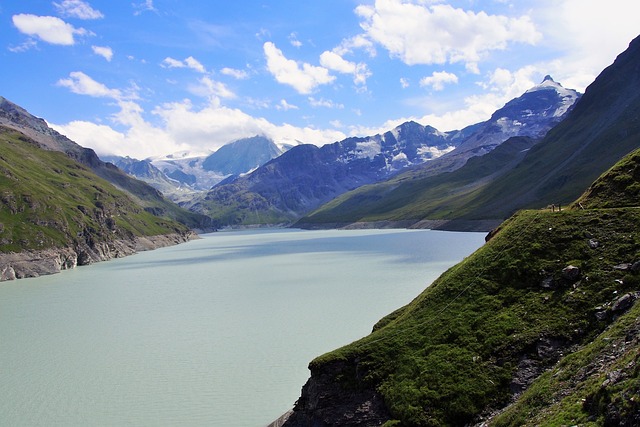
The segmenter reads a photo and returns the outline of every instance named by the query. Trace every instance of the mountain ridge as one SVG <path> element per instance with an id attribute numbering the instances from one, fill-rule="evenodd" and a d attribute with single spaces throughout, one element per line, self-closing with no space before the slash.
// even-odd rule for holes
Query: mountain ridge
<path id="1" fill-rule="evenodd" d="M 371 137 L 353 137 L 320 147 L 305 145 L 297 146 L 245 176 L 216 186 L 206 194 L 182 205 L 188 209 L 210 215 L 222 224 L 289 223 L 346 192 L 367 184 L 381 181 L 404 170 L 417 170 L 424 165 L 439 164 L 438 173 L 454 170 L 471 158 L 485 151 L 490 151 L 509 137 L 515 135 L 538 137 L 563 118 L 580 94 L 574 91 L 566 90 L 549 78 L 537 90 L 524 94 L 497 110 L 492 119 L 457 131 L 443 133 L 430 126 L 424 126 L 415 122 L 406 122 L 389 131 Z M 561 109 L 564 114 L 554 114 Z"/>
<path id="2" fill-rule="evenodd" d="M 414 226 L 431 225 L 435 219 L 441 223 L 436 227 L 457 230 L 467 230 L 479 223 L 487 232 L 486 223 L 496 225 L 520 208 L 537 208 L 554 204 L 561 205 L 570 203 L 577 198 L 586 187 L 624 155 L 639 146 L 640 125 L 637 119 L 640 109 L 640 40 L 630 42 L 629 48 L 599 75 L 569 112 L 564 120 L 552 128 L 541 141 L 531 146 L 515 167 L 491 181 L 477 185 L 473 188 L 447 186 L 448 198 L 436 200 L 433 188 L 440 180 L 429 165 L 420 170 L 412 170 L 393 178 L 387 182 L 361 189 L 345 195 L 300 220 L 300 224 L 317 227 L 324 222 L 329 224 L 392 220 L 413 221 Z M 394 199 L 411 198 L 406 205 L 396 210 L 383 208 L 394 208 Z M 349 207 L 360 200 L 359 210 L 363 215 L 350 215 Z M 468 174 L 470 168 L 465 165 L 452 174 Z M 370 216 L 367 211 L 376 212 Z M 492 152 L 485 155 L 491 157 Z"/>

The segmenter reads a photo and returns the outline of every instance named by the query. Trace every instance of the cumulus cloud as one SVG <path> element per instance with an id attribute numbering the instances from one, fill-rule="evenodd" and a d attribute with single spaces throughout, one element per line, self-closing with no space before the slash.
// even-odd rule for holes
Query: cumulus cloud
<path id="1" fill-rule="evenodd" d="M 112 59 L 113 55 L 113 50 L 109 47 L 95 46 L 95 44 L 92 48 L 92 49 L 95 54 L 104 57 L 109 63 Z"/>
<path id="2" fill-rule="evenodd" d="M 279 103 L 276 105 L 276 109 L 286 111 L 291 110 L 295 110 L 299 109 L 299 107 L 295 105 L 291 104 L 288 103 L 285 99 L 281 99 Z"/>
<path id="3" fill-rule="evenodd" d="M 179 60 L 169 57 L 167 57 L 162 61 L 161 66 L 165 68 L 189 68 L 194 70 L 200 73 L 206 73 L 205 67 L 197 60 L 194 57 L 190 56 L 183 60 Z"/>
<path id="4" fill-rule="evenodd" d="M 138 158 L 145 158 L 163 153 L 168 154 L 180 151 L 204 153 L 214 150 L 233 140 L 260 134 L 264 134 L 278 143 L 296 144 L 300 141 L 319 145 L 344 139 L 347 135 L 337 130 L 322 130 L 309 127 L 298 127 L 285 123 L 278 125 L 272 123 L 263 118 L 256 118 L 236 109 L 210 104 L 200 108 L 195 107 L 189 99 L 178 102 L 162 104 L 151 111 L 151 115 L 160 121 L 154 125 L 144 117 L 144 111 L 137 103 L 129 101 L 118 102 L 120 111 L 112 116 L 113 123 L 124 129 L 116 130 L 111 126 L 84 121 L 76 121 L 65 124 L 51 124 L 52 127 L 82 145 L 94 149 L 99 154 L 127 155 Z"/>
<path id="5" fill-rule="evenodd" d="M 366 79 L 372 75 L 365 63 L 355 63 L 344 59 L 344 58 L 334 51 L 325 51 L 320 56 L 320 64 L 324 67 L 330 70 L 345 74 L 352 74 L 354 77 L 354 83 L 361 85 L 366 84 Z"/>
<path id="6" fill-rule="evenodd" d="M 57 83 L 58 86 L 69 88 L 73 93 L 95 97 L 101 97 L 119 100 L 124 98 L 123 93 L 117 89 L 110 89 L 105 85 L 96 81 L 89 76 L 82 72 L 77 71 L 75 72 L 71 72 L 69 78 L 60 79 Z"/>
<path id="7" fill-rule="evenodd" d="M 542 37 L 528 16 L 515 18 L 478 12 L 468 11 L 445 4 L 426 5 L 424 1 L 388 0 L 376 0 L 374 5 L 361 5 L 356 8 L 356 14 L 362 19 L 361 26 L 365 31 L 366 37 L 388 50 L 392 56 L 398 58 L 408 65 L 425 64 L 465 63 L 470 71 L 477 71 L 477 64 L 484 55 L 493 50 L 501 50 L 506 48 L 508 44 L 516 42 L 534 44 Z"/>
<path id="8" fill-rule="evenodd" d="M 421 87 L 429 86 L 433 88 L 433 90 L 438 91 L 443 90 L 446 84 L 454 84 L 458 82 L 458 78 L 455 74 L 444 71 L 439 72 L 433 72 L 431 76 L 422 78 L 419 83 Z"/>
<path id="9" fill-rule="evenodd" d="M 281 50 L 276 47 L 274 43 L 270 42 L 265 42 L 263 47 L 266 58 L 268 71 L 272 74 L 279 83 L 286 84 L 292 87 L 300 94 L 308 94 L 314 91 L 318 86 L 331 83 L 335 80 L 335 76 L 330 75 L 328 68 L 316 66 L 306 63 L 301 64 L 285 57 Z"/>
<path id="10" fill-rule="evenodd" d="M 40 16 L 29 14 L 19 14 L 12 17 L 13 24 L 18 30 L 24 34 L 35 37 L 47 43 L 59 45 L 75 45 L 75 35 L 82 36 L 93 34 L 83 28 L 76 28 L 59 18 L 51 16 Z"/>
<path id="11" fill-rule="evenodd" d="M 227 99 L 231 99 L 236 97 L 235 93 L 228 89 L 223 83 L 213 80 L 210 77 L 206 76 L 200 79 L 196 85 L 190 85 L 189 90 L 196 95 L 208 98 L 213 101 L 218 102 L 222 98 Z"/>
<path id="12" fill-rule="evenodd" d="M 238 80 L 243 80 L 249 78 L 249 74 L 247 71 L 226 67 L 225 67 L 220 70 L 221 74 L 230 76 Z"/>
<path id="13" fill-rule="evenodd" d="M 72 17 L 85 20 L 101 19 L 105 16 L 98 10 L 92 8 L 87 2 L 80 0 L 65 0 L 60 3 L 53 3 L 60 15 L 67 17 Z"/>

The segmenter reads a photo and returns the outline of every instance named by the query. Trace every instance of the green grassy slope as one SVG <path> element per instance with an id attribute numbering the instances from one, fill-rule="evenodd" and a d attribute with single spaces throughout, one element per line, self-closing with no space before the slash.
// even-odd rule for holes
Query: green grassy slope
<path id="1" fill-rule="evenodd" d="M 87 167 L 71 159 L 62 152 L 42 150 L 37 143 L 20 133 L 0 126 L 0 252 L 19 251 L 33 249 L 72 247 L 79 241 L 108 241 L 121 238 L 129 239 L 135 236 L 164 234 L 187 231 L 186 227 L 171 220 L 157 217 L 144 210 L 127 195 L 96 175 Z"/>
<path id="2" fill-rule="evenodd" d="M 388 412 L 386 425 L 419 426 L 461 425 L 477 422 L 509 404 L 514 396 L 560 359 L 561 364 L 537 380 L 509 411 L 490 421 L 500 425 L 520 425 L 526 421 L 534 425 L 572 425 L 589 420 L 603 421 L 622 414 L 626 417 L 638 416 L 639 391 L 636 364 L 639 338 L 619 331 L 634 329 L 628 325 L 637 321 L 638 308 L 625 317 L 618 298 L 628 294 L 631 302 L 640 287 L 640 267 L 632 271 L 631 264 L 640 261 L 640 200 L 619 202 L 616 195 L 607 201 L 607 208 L 521 211 L 503 224 L 484 247 L 444 274 L 412 302 L 378 322 L 370 336 L 311 361 L 312 376 L 288 425 L 295 426 L 308 402 L 313 401 L 315 415 L 323 412 L 322 402 L 331 400 L 320 384 L 329 384 L 351 396 L 364 394 L 368 390 L 380 396 Z M 638 168 L 640 156 L 637 151 L 627 157 L 599 181 L 620 182 L 618 177 Z M 620 351 L 603 363 L 604 347 L 621 334 L 629 339 L 628 351 Z M 611 382 L 611 388 L 600 389 L 603 380 L 617 368 L 624 369 L 624 375 Z M 640 185 L 640 177 L 634 173 L 619 192 Z M 589 207 L 593 200 L 587 194 L 580 202 Z M 528 421 L 533 414 L 537 417 L 535 422 Z"/>

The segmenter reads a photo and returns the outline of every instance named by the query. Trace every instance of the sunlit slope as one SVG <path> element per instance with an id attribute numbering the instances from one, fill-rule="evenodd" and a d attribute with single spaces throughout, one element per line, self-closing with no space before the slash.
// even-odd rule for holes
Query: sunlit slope
<path id="1" fill-rule="evenodd" d="M 96 175 L 87 167 L 71 159 L 62 152 L 42 150 L 38 144 L 23 134 L 8 128 L 0 127 L 0 252 L 34 249 L 72 247 L 79 242 L 108 241 L 119 238 L 130 239 L 135 236 L 156 235 L 188 231 L 185 226 L 171 220 L 157 217 L 146 211 L 127 195 Z"/>
<path id="2" fill-rule="evenodd" d="M 626 381 L 637 373 L 639 331 L 633 328 L 638 309 L 624 317 L 640 290 L 640 233 L 636 227 L 640 220 L 639 200 L 622 199 L 618 196 L 639 185 L 640 152 L 635 151 L 603 176 L 580 201 L 585 210 L 577 206 L 563 211 L 537 210 L 521 211 L 502 225 L 484 247 L 444 274 L 412 302 L 379 321 L 371 335 L 312 361 L 310 365 L 312 375 L 287 425 L 294 426 L 319 420 L 331 425 L 349 425 L 346 418 L 359 416 L 357 408 L 367 404 L 371 410 L 365 415 L 372 423 L 386 421 L 391 425 L 414 426 L 463 425 L 476 422 L 507 405 L 525 389 L 530 391 L 495 425 L 552 425 L 585 423 L 590 419 L 602 422 L 618 414 L 631 419 L 639 413 L 633 398 L 640 398 L 637 380 Z M 629 340 L 628 347 L 612 353 L 606 363 L 600 358 L 609 339 L 625 342 L 621 335 Z M 607 200 L 605 191 L 597 196 L 593 189 L 608 183 L 626 183 Z M 626 376 L 602 385 L 609 372 L 624 367 Z M 550 374 L 540 375 L 559 361 L 561 365 Z M 609 329 L 610 337 L 598 335 Z"/>

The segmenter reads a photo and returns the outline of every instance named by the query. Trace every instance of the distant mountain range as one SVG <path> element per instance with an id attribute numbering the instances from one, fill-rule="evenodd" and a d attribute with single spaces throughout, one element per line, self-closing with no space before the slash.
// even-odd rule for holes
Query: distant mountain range
<path id="1" fill-rule="evenodd" d="M 172 200 L 177 201 L 189 200 L 195 193 L 208 190 L 222 181 L 242 175 L 250 172 L 286 151 L 290 146 L 281 147 L 265 136 L 257 135 L 253 137 L 236 140 L 226 144 L 211 154 L 207 155 L 194 155 L 187 152 L 140 160 L 128 157 L 112 156 L 103 156 L 103 160 L 108 161 L 132 176 L 148 183 Z"/>
<path id="2" fill-rule="evenodd" d="M 622 157 L 640 145 L 640 71 L 640 42 L 634 41 L 587 89 L 585 93 L 572 109 L 568 109 L 566 118 L 556 126 L 538 143 L 534 140 L 512 139 L 487 155 L 473 159 L 452 173 L 442 174 L 441 164 L 449 161 L 466 143 L 438 161 L 396 176 L 385 182 L 360 188 L 337 199 L 300 220 L 299 226 L 316 227 L 334 227 L 349 224 L 387 221 L 394 222 L 399 221 L 405 226 L 421 226 L 433 228 L 485 230 L 500 223 L 518 209 L 544 206 L 554 204 L 563 205 L 575 200 L 590 183 Z M 541 86 L 554 84 L 547 80 Z"/>
<path id="3" fill-rule="evenodd" d="M 576 91 L 566 89 L 547 76 L 544 81 L 495 112 L 489 120 L 457 131 L 443 133 L 432 127 L 412 122 L 405 123 L 386 133 L 364 138 L 350 138 L 320 147 L 309 145 L 296 146 L 247 175 L 217 185 L 210 191 L 180 204 L 191 210 L 211 216 L 221 224 L 288 223 L 313 210 L 346 192 L 368 184 L 382 181 L 403 171 L 419 168 L 423 165 L 432 165 L 432 174 L 452 171 L 464 165 L 469 158 L 488 153 L 511 136 L 523 136 L 537 139 L 543 137 L 547 131 L 564 119 L 580 97 Z"/>

